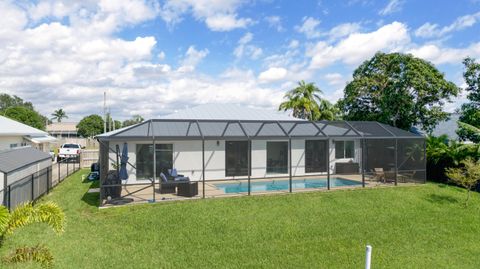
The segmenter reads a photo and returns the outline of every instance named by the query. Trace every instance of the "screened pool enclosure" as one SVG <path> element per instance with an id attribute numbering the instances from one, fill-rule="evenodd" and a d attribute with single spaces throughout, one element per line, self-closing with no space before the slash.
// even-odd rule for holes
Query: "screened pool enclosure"
<path id="1" fill-rule="evenodd" d="M 97 136 L 100 143 L 100 194 L 101 205 L 120 204 L 134 202 L 150 202 L 166 200 L 297 192 L 343 188 L 351 188 L 418 183 L 424 183 L 426 176 L 425 140 L 423 136 L 377 122 L 355 121 L 323 121 L 313 122 L 301 120 L 270 121 L 266 120 L 199 120 L 177 119 L 156 119 Z M 125 176 L 121 179 L 117 176 L 122 168 Z"/>

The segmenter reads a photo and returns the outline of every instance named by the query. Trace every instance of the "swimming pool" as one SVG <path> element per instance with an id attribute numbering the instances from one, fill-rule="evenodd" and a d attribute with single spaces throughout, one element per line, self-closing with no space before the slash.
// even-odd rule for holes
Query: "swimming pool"
<path id="1" fill-rule="evenodd" d="M 269 181 L 256 182 L 251 181 L 251 192 L 278 191 L 284 191 L 289 189 L 289 180 L 273 180 Z M 296 179 L 292 181 L 292 189 L 302 189 L 323 188 L 327 188 L 327 179 Z M 233 183 L 224 183 L 214 184 L 215 187 L 227 193 L 235 193 L 248 192 L 248 182 L 244 181 L 243 182 Z M 363 184 L 361 182 L 340 178 L 330 178 L 330 187 L 354 186 L 361 185 Z"/>

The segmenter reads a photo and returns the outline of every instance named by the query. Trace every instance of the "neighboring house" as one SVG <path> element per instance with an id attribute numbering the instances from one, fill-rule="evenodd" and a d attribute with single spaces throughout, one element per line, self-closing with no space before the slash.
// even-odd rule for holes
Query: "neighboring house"
<path id="1" fill-rule="evenodd" d="M 53 136 L 49 136 L 47 132 L 40 130 L 16 121 L 2 116 L 0 116 L 0 150 L 4 150 L 9 149 L 20 147 L 31 146 L 44 152 L 48 152 L 50 149 L 50 143 L 57 141 Z"/>
<path id="2" fill-rule="evenodd" d="M 54 122 L 52 123 L 47 125 L 46 129 L 49 134 L 59 139 L 66 138 L 79 138 L 77 126 L 78 122 Z"/>
<path id="3" fill-rule="evenodd" d="M 424 137 L 420 135 L 375 122 L 329 121 L 312 122 L 290 117 L 285 114 L 230 105 L 204 105 L 114 131 L 97 136 L 100 143 L 100 163 L 104 176 L 106 170 L 114 170 L 117 157 L 115 152 L 117 147 L 122 150 L 125 144 L 128 146 L 128 177 L 127 184 L 146 182 L 152 179 L 154 169 L 158 181 L 160 172 L 167 173 L 168 169 L 175 168 L 182 174 L 194 181 L 236 180 L 250 178 L 256 179 L 315 176 L 321 175 L 329 178 L 334 174 L 357 174 L 350 179 L 357 180 L 362 186 L 362 166 L 371 176 L 375 169 L 396 173 L 411 181 L 424 182 L 425 178 Z"/>
<path id="4" fill-rule="evenodd" d="M 95 145 L 94 141 L 81 137 L 78 133 L 77 122 L 53 122 L 46 127 L 48 133 L 52 136 L 57 137 L 56 147 L 60 147 L 63 144 L 68 143 L 79 144 L 83 147 Z"/>
<path id="5" fill-rule="evenodd" d="M 12 209 L 17 205 L 21 203 L 33 200 L 46 193 L 52 178 L 52 164 L 50 155 L 46 153 L 31 147 L 24 147 L 22 148 L 14 148 L 6 150 L 0 150 L 0 203 Z"/>

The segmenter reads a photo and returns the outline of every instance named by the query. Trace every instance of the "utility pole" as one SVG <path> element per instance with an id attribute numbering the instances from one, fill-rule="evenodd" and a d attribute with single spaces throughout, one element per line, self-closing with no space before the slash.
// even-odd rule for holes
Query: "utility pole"
<path id="1" fill-rule="evenodd" d="M 112 120 L 110 106 L 108 109 L 108 115 L 109 127 L 109 131 L 113 130 L 112 129 Z"/>
<path id="2" fill-rule="evenodd" d="M 104 133 L 106 133 L 107 126 L 107 122 L 105 121 L 107 121 L 106 110 L 106 92 L 104 92 L 104 107 L 103 105 L 104 109 L 103 108 L 104 112 Z"/>

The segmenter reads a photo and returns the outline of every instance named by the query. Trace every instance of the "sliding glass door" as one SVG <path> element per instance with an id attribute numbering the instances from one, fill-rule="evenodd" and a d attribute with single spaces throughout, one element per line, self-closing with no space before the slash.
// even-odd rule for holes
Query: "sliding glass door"
<path id="1" fill-rule="evenodd" d="M 168 170 L 173 168 L 173 145 L 171 144 L 156 144 L 156 170 L 157 176 L 160 176 L 160 172 L 166 175 L 168 174 Z"/>
<path id="2" fill-rule="evenodd" d="M 226 165 L 225 172 L 226 176 L 248 176 L 248 141 L 226 141 L 226 146 L 225 150 L 226 154 Z"/>
<path id="3" fill-rule="evenodd" d="M 288 174 L 288 142 L 282 142 L 267 142 L 267 174 Z"/>
<path id="4" fill-rule="evenodd" d="M 136 173 L 137 179 L 148 179 L 153 178 L 153 144 L 136 144 Z M 155 144 L 156 164 L 156 173 L 158 178 L 162 171 L 165 175 L 168 173 L 168 169 L 172 169 L 173 165 L 173 144 Z"/>
<path id="5" fill-rule="evenodd" d="M 327 172 L 327 162 L 328 154 L 327 145 L 327 141 L 323 140 L 305 140 L 305 172 L 308 173 L 323 172 Z"/>

